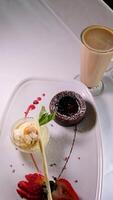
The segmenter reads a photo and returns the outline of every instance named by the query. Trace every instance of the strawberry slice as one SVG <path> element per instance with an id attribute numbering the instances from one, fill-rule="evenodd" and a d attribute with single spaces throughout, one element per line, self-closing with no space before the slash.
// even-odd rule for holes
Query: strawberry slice
<path id="1" fill-rule="evenodd" d="M 25 176 L 26 180 L 20 181 L 18 184 L 17 192 L 20 196 L 20 197 L 25 199 L 28 200 L 47 200 L 47 192 L 45 184 L 45 177 L 43 175 L 36 173 L 32 174 L 30 174 Z M 53 200 L 79 200 L 79 198 L 77 194 L 74 190 L 69 182 L 65 179 L 61 178 L 62 179 L 57 179 L 54 181 L 50 181 L 50 185 L 52 193 L 52 196 Z"/>
<path id="2" fill-rule="evenodd" d="M 17 193 L 22 197 L 20 198 L 24 198 L 28 200 L 34 200 L 39 199 L 37 200 L 42 200 L 44 195 L 47 195 L 44 192 L 45 180 L 44 176 L 40 174 L 34 173 L 35 174 L 30 174 L 25 176 L 25 177 L 27 181 L 23 181 L 25 180 L 19 182 L 18 184 Z"/>
<path id="3" fill-rule="evenodd" d="M 52 193 L 53 199 L 56 200 L 79 200 L 79 198 L 77 194 L 74 190 L 69 182 L 65 179 L 61 178 L 61 179 L 56 180 L 56 188 Z"/>

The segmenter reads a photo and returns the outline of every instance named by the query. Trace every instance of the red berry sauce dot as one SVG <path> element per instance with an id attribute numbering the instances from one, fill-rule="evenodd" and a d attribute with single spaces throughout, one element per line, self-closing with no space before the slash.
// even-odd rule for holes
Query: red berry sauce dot
<path id="1" fill-rule="evenodd" d="M 40 101 L 43 99 L 41 97 L 37 97 L 37 100 Z"/>
<path id="2" fill-rule="evenodd" d="M 40 102 L 38 100 L 34 100 L 33 103 L 34 104 L 38 104 Z"/>
<path id="3" fill-rule="evenodd" d="M 78 180 L 73 181 L 76 183 L 78 183 Z"/>
<path id="4" fill-rule="evenodd" d="M 45 96 L 45 93 L 43 93 L 42 96 Z"/>
<path id="5" fill-rule="evenodd" d="M 34 100 L 32 104 L 30 104 L 25 112 L 24 111 L 25 117 L 27 117 L 30 111 L 30 110 L 34 110 L 35 109 L 37 104 L 39 104 L 39 102 L 43 99 L 40 97 L 36 97 L 38 98 Z M 42 96 L 45 96 L 45 93 L 43 93 Z"/>
<path id="6" fill-rule="evenodd" d="M 32 104 L 28 107 L 32 110 L 36 108 L 34 104 Z"/>

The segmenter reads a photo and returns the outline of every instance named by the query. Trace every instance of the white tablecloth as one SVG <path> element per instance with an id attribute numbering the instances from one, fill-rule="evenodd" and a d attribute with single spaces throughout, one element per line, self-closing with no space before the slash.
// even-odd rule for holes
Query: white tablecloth
<path id="1" fill-rule="evenodd" d="M 3 111 L 12 92 L 15 87 L 19 82 L 25 78 L 33 76 L 39 77 L 63 79 L 73 79 L 75 75 L 79 73 L 80 61 L 79 57 L 80 47 L 80 43 L 78 39 L 66 28 L 64 24 L 60 22 L 41 1 L 35 0 L 1 0 L 0 3 L 0 93 L 1 91 L 0 100 L 0 120 L 2 117 Z M 100 96 L 95 98 L 100 117 L 101 124 L 102 128 L 102 133 L 104 152 L 104 176 L 103 195 L 102 200 L 112 200 L 113 198 L 112 184 L 113 180 L 113 156 L 111 152 L 113 144 L 113 114 L 111 106 L 112 106 L 113 89 L 112 88 L 113 81 L 109 77 L 105 77 L 104 80 L 105 84 L 105 88 L 104 93 Z"/>

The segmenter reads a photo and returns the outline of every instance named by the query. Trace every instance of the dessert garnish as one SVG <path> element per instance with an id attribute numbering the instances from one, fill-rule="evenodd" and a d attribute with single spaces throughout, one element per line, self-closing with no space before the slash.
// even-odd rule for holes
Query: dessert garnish
<path id="1" fill-rule="evenodd" d="M 18 183 L 18 186 L 17 191 L 21 198 L 25 198 L 27 200 L 47 200 L 47 191 L 45 183 L 45 178 L 42 174 L 38 173 L 33 173 L 35 174 L 29 174 L 25 176 L 26 180 L 23 180 Z M 56 179 L 52 180 L 49 181 L 52 195 L 52 199 L 55 200 L 79 200 L 79 198 L 77 194 L 70 183 L 65 179 L 61 178 L 60 179 Z"/>
<path id="2" fill-rule="evenodd" d="M 50 114 L 47 112 L 44 106 L 43 105 L 39 114 L 39 125 L 41 126 L 46 124 L 55 118 L 56 113 L 54 112 Z"/>
<path id="3" fill-rule="evenodd" d="M 54 96 L 51 101 L 49 106 L 50 110 L 51 113 L 55 112 L 55 121 L 59 124 L 63 126 L 71 126 L 75 125 L 80 122 L 83 118 L 85 114 L 86 110 L 86 106 L 85 101 L 79 94 L 72 91 L 62 91 Z"/>
<path id="4" fill-rule="evenodd" d="M 40 148 L 39 145 L 39 130 L 40 128 L 41 136 L 44 145 L 45 147 L 49 140 L 49 135 L 48 131 L 47 126 L 44 125 L 46 124 L 53 119 L 54 119 L 55 114 L 51 114 L 47 113 L 47 112 L 44 106 L 43 105 L 39 114 L 39 118 L 37 119 L 36 119 L 29 117 L 24 118 L 17 121 L 16 121 L 12 127 L 11 135 L 11 139 L 13 143 L 17 146 L 20 151 L 28 152 L 26 153 L 32 152 Z"/>

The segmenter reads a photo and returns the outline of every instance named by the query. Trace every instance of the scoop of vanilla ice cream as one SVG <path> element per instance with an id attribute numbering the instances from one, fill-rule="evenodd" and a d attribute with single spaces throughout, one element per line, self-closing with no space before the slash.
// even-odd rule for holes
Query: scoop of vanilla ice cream
<path id="1" fill-rule="evenodd" d="M 31 152 L 36 150 L 39 149 L 39 129 L 40 131 L 42 141 L 43 139 L 43 144 L 45 145 L 47 144 L 49 140 L 49 136 L 47 127 L 45 126 L 39 127 L 39 123 L 37 122 L 32 118 L 25 118 L 18 121 L 13 125 L 12 130 L 11 138 L 13 142 L 19 149 L 20 150 L 26 152 Z"/>

